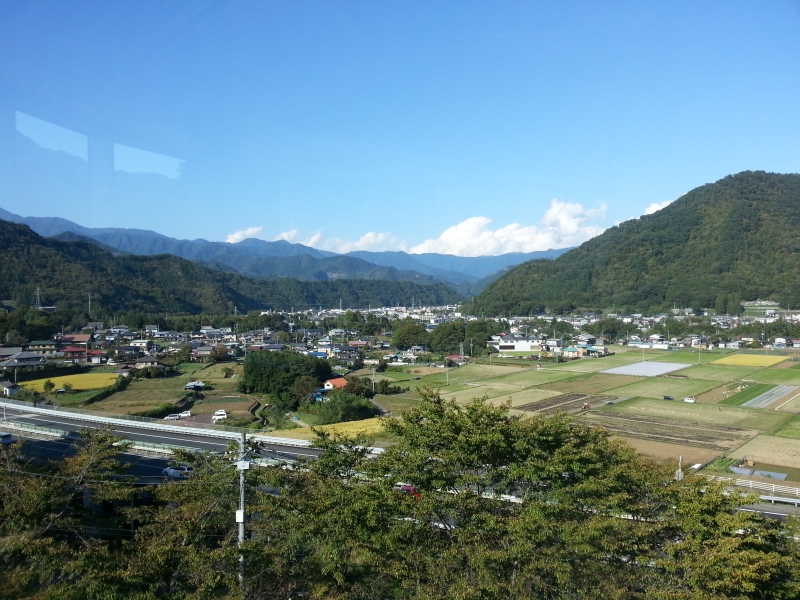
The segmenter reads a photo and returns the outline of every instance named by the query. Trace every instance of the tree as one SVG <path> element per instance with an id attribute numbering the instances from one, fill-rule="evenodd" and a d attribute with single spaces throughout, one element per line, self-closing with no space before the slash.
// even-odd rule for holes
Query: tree
<path id="1" fill-rule="evenodd" d="M 366 398 L 360 397 L 343 390 L 335 390 L 327 395 L 325 401 L 316 405 L 319 425 L 362 420 L 376 416 L 379 412 L 376 406 Z"/>
<path id="2" fill-rule="evenodd" d="M 458 319 L 454 321 L 443 323 L 435 327 L 431 333 L 429 338 L 431 349 L 435 351 L 442 352 L 454 351 L 459 349 L 460 344 L 464 342 L 465 336 L 465 328 L 463 320 Z"/>
<path id="3" fill-rule="evenodd" d="M 547 598 L 620 598 L 633 599 L 788 598 L 797 596 L 797 541 L 781 533 L 781 525 L 734 509 L 746 499 L 726 493 L 722 486 L 696 475 L 675 482 L 672 471 L 652 464 L 602 430 L 580 425 L 563 415 L 519 419 L 481 399 L 460 406 L 427 389 L 419 404 L 383 426 L 399 441 L 376 457 L 369 457 L 364 438 L 348 439 L 320 432 L 315 445 L 324 452 L 304 470 L 265 469 L 264 480 L 281 489 L 280 498 L 259 496 L 257 510 L 264 517 L 252 525 L 260 539 L 270 538 L 270 545 L 250 546 L 257 572 L 266 574 L 253 584 L 257 590 L 271 580 L 311 598 L 462 598 L 466 599 Z M 395 491 L 395 483 L 403 481 L 409 494 Z M 502 495 L 513 495 L 519 501 L 504 500 Z"/>
<path id="4" fill-rule="evenodd" d="M 68 382 L 67 382 L 62 385 L 62 389 L 63 389 L 65 393 L 69 394 L 73 392 L 73 384 Z"/>
<path id="5" fill-rule="evenodd" d="M 244 372 L 238 383 L 239 391 L 247 393 L 264 393 L 275 394 L 286 393 L 297 379 L 303 376 L 310 377 L 318 381 L 323 381 L 332 377 L 332 369 L 328 362 L 317 358 L 292 352 L 280 352 L 259 351 L 249 353 L 244 362 Z"/>
<path id="6" fill-rule="evenodd" d="M 45 394 L 48 394 L 52 392 L 55 388 L 55 384 L 49 379 L 48 379 L 44 382 L 43 386 L 43 390 Z"/>
<path id="7" fill-rule="evenodd" d="M 425 327 L 416 323 L 412 319 L 407 318 L 398 325 L 394 330 L 392 340 L 392 344 L 396 347 L 402 349 L 407 349 L 413 346 L 422 346 L 428 343 L 428 333 Z"/>

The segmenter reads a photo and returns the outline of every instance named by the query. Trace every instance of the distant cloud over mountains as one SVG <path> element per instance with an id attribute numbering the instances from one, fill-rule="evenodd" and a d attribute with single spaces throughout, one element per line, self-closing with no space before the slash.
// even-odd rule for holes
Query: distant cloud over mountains
<path id="1" fill-rule="evenodd" d="M 491 228 L 492 219 L 484 216 L 471 217 L 446 229 L 436 238 L 428 238 L 415 246 L 389 232 L 367 232 L 356 240 L 348 240 L 338 237 L 325 237 L 322 229 L 305 237 L 297 228 L 283 232 L 271 239 L 281 240 L 339 253 L 345 253 L 362 250 L 373 251 L 401 250 L 412 254 L 433 253 L 449 254 L 459 256 L 493 256 L 514 252 L 526 253 L 575 246 L 603 232 L 605 228 L 601 223 L 605 219 L 608 208 L 604 202 L 594 208 L 587 208 L 579 203 L 569 203 L 554 198 L 538 225 L 524 225 L 515 222 L 496 229 Z M 228 235 L 226 241 L 232 244 L 250 237 L 260 237 L 263 227 L 251 227 Z"/>

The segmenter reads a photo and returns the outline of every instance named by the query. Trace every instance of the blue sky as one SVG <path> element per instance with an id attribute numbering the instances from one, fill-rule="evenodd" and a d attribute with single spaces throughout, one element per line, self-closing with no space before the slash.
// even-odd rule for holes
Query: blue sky
<path id="1" fill-rule="evenodd" d="M 336 251 L 400 249 L 475 255 L 574 246 L 617 222 L 651 211 L 697 186 L 746 169 L 800 173 L 800 1 L 745 2 L 209 2 L 187 2 L 2 2 L 0 15 L 0 207 L 25 216 L 61 216 L 87 226 L 148 228 L 174 237 L 237 241 L 249 236 L 286 239 Z"/>

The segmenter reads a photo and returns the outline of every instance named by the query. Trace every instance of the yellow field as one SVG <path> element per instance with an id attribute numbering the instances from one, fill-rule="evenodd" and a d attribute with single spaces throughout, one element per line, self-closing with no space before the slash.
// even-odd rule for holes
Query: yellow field
<path id="1" fill-rule="evenodd" d="M 383 431 L 379 418 L 372 418 L 372 419 L 319 426 L 314 428 L 325 431 L 334 432 L 349 436 L 354 436 L 360 433 L 368 435 L 374 435 Z M 286 430 L 277 430 L 264 434 L 271 436 L 309 440 L 313 438 L 314 434 L 309 427 Z"/>
<path id="2" fill-rule="evenodd" d="M 114 384 L 117 379 L 117 375 L 110 373 L 87 373 L 50 378 L 56 389 L 63 388 L 64 384 L 71 384 L 74 391 L 93 390 L 107 387 Z M 44 392 L 43 386 L 47 379 L 41 379 L 25 382 L 19 384 L 26 389 L 33 391 Z"/>
<path id="3" fill-rule="evenodd" d="M 728 356 L 714 361 L 710 364 L 756 367 L 768 367 L 784 361 L 788 358 L 784 356 L 773 356 L 754 354 L 735 354 L 737 355 Z"/>

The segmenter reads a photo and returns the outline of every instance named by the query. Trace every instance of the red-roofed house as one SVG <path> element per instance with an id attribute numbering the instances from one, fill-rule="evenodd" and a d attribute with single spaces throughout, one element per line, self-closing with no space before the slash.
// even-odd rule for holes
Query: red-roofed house
<path id="1" fill-rule="evenodd" d="M 324 389 L 329 390 L 338 389 L 342 389 L 346 386 L 348 382 L 344 377 L 337 377 L 325 381 L 323 385 Z"/>

